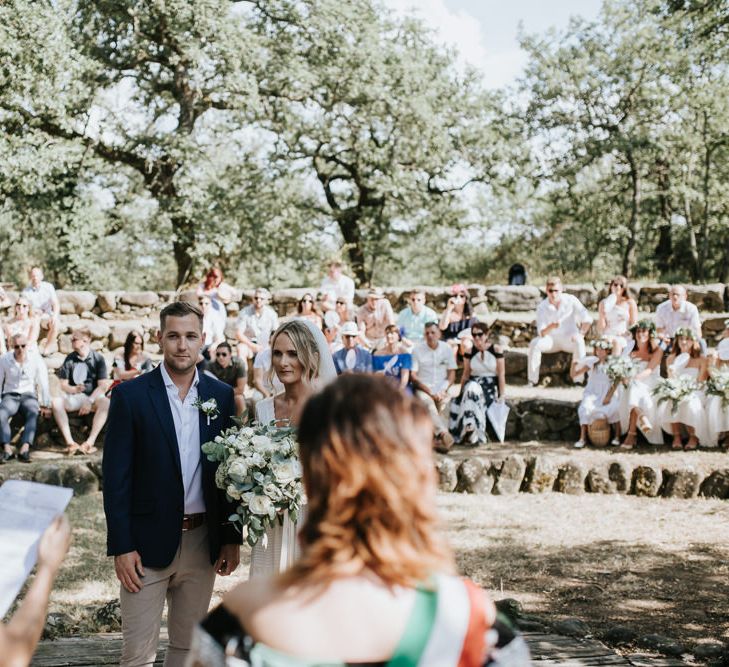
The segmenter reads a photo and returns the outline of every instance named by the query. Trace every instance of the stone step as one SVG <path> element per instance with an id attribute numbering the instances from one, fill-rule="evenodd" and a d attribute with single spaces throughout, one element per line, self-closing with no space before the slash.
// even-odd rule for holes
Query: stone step
<path id="1" fill-rule="evenodd" d="M 470 449 L 455 448 L 447 454 L 437 456 L 436 466 L 439 476 L 439 486 L 442 491 L 481 494 L 511 495 L 521 492 L 533 493 L 559 492 L 573 495 L 586 493 L 627 494 L 645 497 L 688 498 L 700 497 L 729 499 L 729 462 L 725 451 L 675 452 L 653 447 L 627 451 L 612 448 L 575 450 L 567 443 L 534 442 L 493 444 Z"/>

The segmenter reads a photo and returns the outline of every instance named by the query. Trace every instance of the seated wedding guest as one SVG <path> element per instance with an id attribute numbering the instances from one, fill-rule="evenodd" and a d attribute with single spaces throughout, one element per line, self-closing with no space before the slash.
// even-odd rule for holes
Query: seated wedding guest
<path id="1" fill-rule="evenodd" d="M 633 348 L 628 356 L 637 367 L 637 373 L 630 379 L 626 381 L 627 385 L 620 399 L 619 410 L 622 432 L 627 434 L 621 446 L 625 449 L 632 449 L 637 443 L 637 428 L 640 429 L 650 444 L 663 444 L 663 435 L 657 420 L 657 402 L 652 392 L 660 380 L 660 366 L 663 355 L 653 322 L 644 319 L 636 323 L 631 329 L 633 340 Z"/>
<path id="2" fill-rule="evenodd" d="M 611 426 L 614 434 L 610 444 L 614 446 L 620 445 L 620 422 L 618 409 L 620 397 L 619 392 L 613 389 L 612 382 L 605 371 L 605 364 L 611 354 L 615 353 L 614 342 L 607 338 L 601 338 L 594 343 L 594 355 L 573 361 L 571 372 L 573 378 L 587 372 L 588 378 L 578 410 L 578 415 L 580 426 L 580 439 L 574 444 L 574 448 L 582 448 L 586 445 L 589 425 L 598 420 L 606 420 Z"/>
<path id="3" fill-rule="evenodd" d="M 272 372 L 272 350 L 270 346 L 270 342 L 273 336 L 273 331 L 269 339 L 269 345 L 263 350 L 257 354 L 253 364 L 253 386 L 254 392 L 253 399 L 255 403 L 264 398 L 276 395 L 282 392 L 284 388 L 276 373 Z"/>
<path id="4" fill-rule="evenodd" d="M 203 342 L 202 355 L 206 360 L 210 360 L 214 358 L 217 346 L 225 341 L 224 327 L 225 323 L 224 319 L 221 321 L 213 309 L 212 304 L 212 299 L 208 296 L 201 296 L 199 299 L 199 305 L 203 315 Z"/>
<path id="5" fill-rule="evenodd" d="M 341 339 L 339 324 L 327 324 L 326 318 L 321 328 L 323 333 L 329 347 L 329 351 L 333 354 L 342 349 L 343 345 Z"/>
<path id="6" fill-rule="evenodd" d="M 436 505 L 436 484 L 431 450 L 432 424 L 423 405 L 374 376 L 342 376 L 308 400 L 298 426 L 299 450 L 309 510 L 300 532 L 301 556 L 286 573 L 250 580 L 226 594 L 222 603 L 204 619 L 194 634 L 190 667 L 210 667 L 227 664 L 285 665 L 337 665 L 471 667 L 507 665 L 521 667 L 531 664 L 526 643 L 496 610 L 494 604 L 477 585 L 456 575 L 453 555 L 441 540 Z"/>
<path id="7" fill-rule="evenodd" d="M 60 515 L 55 518 L 44 532 L 38 543 L 36 573 L 16 610 L 6 623 L 0 623 L 0 655 L 2 664 L 9 666 L 25 666 L 30 665 L 45 626 L 49 599 L 54 582 L 69 548 L 71 540 L 71 530 L 69 522 L 65 515 Z"/>
<path id="8" fill-rule="evenodd" d="M 62 396 L 52 399 L 53 414 L 67 447 L 67 454 L 72 455 L 79 451 L 85 454 L 97 452 L 95 442 L 107 419 L 109 407 L 109 399 L 104 395 L 109 386 L 107 366 L 103 355 L 91 349 L 91 334 L 88 328 L 82 327 L 72 331 L 71 340 L 73 351 L 65 359 L 58 371 Z M 74 441 L 71 433 L 67 413 L 76 411 L 81 416 L 94 412 L 90 434 L 81 445 Z"/>
<path id="9" fill-rule="evenodd" d="M 722 443 L 726 447 L 729 443 L 729 405 L 724 397 L 716 394 L 707 394 L 705 406 L 706 420 L 706 440 L 703 446 L 714 447 Z M 709 367 L 708 371 L 710 375 L 718 374 L 729 375 L 729 319 L 726 323 L 727 327 L 725 335 L 709 358 Z"/>
<path id="10" fill-rule="evenodd" d="M 357 311 L 356 319 L 360 333 L 359 337 L 362 344 L 373 351 L 384 342 L 386 327 L 395 323 L 394 313 L 389 301 L 384 295 L 380 288 L 372 288 L 367 292 L 366 301 Z"/>
<path id="11" fill-rule="evenodd" d="M 582 303 L 572 295 L 563 293 L 563 287 L 560 277 L 550 277 L 546 285 L 547 298 L 541 301 L 536 310 L 536 321 L 537 335 L 530 343 L 528 351 L 528 381 L 531 386 L 538 384 L 539 380 L 542 354 L 546 352 L 562 351 L 572 353 L 573 357 L 578 359 L 585 356 L 585 347 L 584 334 L 589 330 L 592 318 Z M 575 380 L 579 382 L 582 378 L 578 376 Z"/>
<path id="12" fill-rule="evenodd" d="M 154 365 L 151 358 L 144 352 L 144 341 L 143 334 L 138 331 L 131 331 L 127 336 L 121 351 L 117 353 L 112 364 L 112 377 L 114 381 L 112 387 L 123 381 L 129 380 L 154 369 Z"/>
<path id="13" fill-rule="evenodd" d="M 422 400 L 427 407 L 434 425 L 435 449 L 441 452 L 448 451 L 454 442 L 448 430 L 449 390 L 455 381 L 457 366 L 454 350 L 447 344 L 440 340 L 440 329 L 436 320 L 425 324 L 424 340 L 415 345 L 412 355 L 411 383 L 418 398 Z"/>
<path id="14" fill-rule="evenodd" d="M 243 308 L 238 317 L 237 323 L 238 357 L 244 360 L 254 358 L 256 354 L 267 347 L 271 334 L 278 326 L 279 321 L 275 310 L 269 306 L 270 292 L 264 288 L 257 288 L 254 293 L 253 303 Z"/>
<path id="15" fill-rule="evenodd" d="M 486 410 L 495 400 L 504 400 L 505 390 L 505 362 L 502 348 L 489 339 L 490 330 L 487 324 L 477 321 L 471 328 L 474 348 L 470 354 L 464 357 L 464 364 L 459 396 L 451 400 L 449 429 L 458 445 L 477 446 L 488 441 L 486 430 L 487 422 Z"/>
<path id="16" fill-rule="evenodd" d="M 34 441 L 38 416 L 41 411 L 48 417 L 51 399 L 49 390 L 48 371 L 40 356 L 30 352 L 27 340 L 22 333 L 17 333 L 10 339 L 12 350 L 0 357 L 0 432 L 4 451 L 0 455 L 0 464 L 12 458 L 14 454 L 10 444 L 11 440 L 11 419 L 19 412 L 24 422 L 21 445 L 18 451 L 18 459 L 23 462 L 30 462 L 30 448 Z"/>
<path id="17" fill-rule="evenodd" d="M 666 353 L 670 353 L 671 342 L 679 328 L 692 329 L 701 345 L 702 339 L 701 323 L 698 308 L 687 300 L 687 292 L 685 287 L 681 285 L 673 285 L 669 291 L 669 299 L 663 302 L 656 307 L 655 321 L 656 331 Z"/>
<path id="18" fill-rule="evenodd" d="M 334 294 L 330 292 L 318 292 L 316 303 L 318 311 L 324 314 L 335 311 L 336 309 L 336 298 Z"/>
<path id="19" fill-rule="evenodd" d="M 60 304 L 54 286 L 50 283 L 43 280 L 44 276 L 42 269 L 35 265 L 29 272 L 30 284 L 23 290 L 22 295 L 27 298 L 30 303 L 33 317 L 40 317 L 40 325 L 49 328 L 45 339 L 40 343 L 39 352 L 44 355 L 57 351 L 57 340 L 60 324 Z"/>
<path id="20" fill-rule="evenodd" d="M 344 297 L 337 297 L 334 310 L 338 316 L 340 322 L 355 321 L 355 313 L 353 305 L 347 301 Z"/>
<path id="21" fill-rule="evenodd" d="M 424 337 L 425 325 L 429 322 L 437 322 L 438 318 L 435 311 L 425 305 L 425 291 L 418 289 L 410 291 L 409 300 L 409 305 L 398 314 L 397 324 L 401 328 L 403 337 L 406 341 L 410 341 L 414 344 L 422 341 Z"/>
<path id="22" fill-rule="evenodd" d="M 213 315 L 220 322 L 219 326 L 224 330 L 227 317 L 226 305 L 234 299 L 235 291 L 233 287 L 224 281 L 224 276 L 222 270 L 217 267 L 213 267 L 207 273 L 203 282 L 198 285 L 196 292 L 198 297 L 206 296 L 210 298 Z"/>
<path id="23" fill-rule="evenodd" d="M 697 383 L 697 389 L 680 400 L 674 411 L 671 401 L 663 401 L 659 407 L 658 418 L 662 424 L 663 430 L 672 435 L 672 450 L 695 450 L 699 444 L 703 445 L 706 438 L 706 417 L 703 392 L 698 388 L 698 383 L 703 383 L 708 377 L 709 360 L 702 353 L 700 344 L 693 329 L 678 328 L 671 345 L 672 351 L 666 361 L 667 378 L 689 378 Z M 683 445 L 681 431 L 682 426 L 686 429 L 689 437 L 684 448 Z"/>
<path id="24" fill-rule="evenodd" d="M 217 345 L 214 358 L 206 367 L 206 371 L 211 374 L 219 380 L 232 387 L 234 391 L 234 398 L 236 409 L 236 416 L 240 417 L 246 413 L 245 391 L 247 383 L 247 366 L 238 358 L 233 356 L 230 344 L 224 341 Z"/>
<path id="25" fill-rule="evenodd" d="M 613 354 L 619 356 L 632 337 L 629 330 L 636 322 L 638 317 L 638 311 L 636 301 L 629 295 L 627 279 L 622 276 L 615 276 L 609 284 L 609 295 L 599 303 L 598 312 L 597 330 L 601 337 L 609 339 L 613 344 Z"/>
<path id="26" fill-rule="evenodd" d="M 402 389 L 410 392 L 410 371 L 412 367 L 412 355 L 403 344 L 399 328 L 395 324 L 385 327 L 385 341 L 383 346 L 374 352 L 372 356 L 373 373 L 382 374 Z"/>
<path id="27" fill-rule="evenodd" d="M 316 310 L 314 298 L 311 293 L 305 293 L 297 303 L 297 313 L 296 317 L 309 320 L 318 328 L 322 329 L 322 318 Z"/>
<path id="28" fill-rule="evenodd" d="M 334 300 L 341 298 L 345 300 L 349 304 L 353 304 L 355 288 L 354 281 L 343 273 L 343 262 L 336 260 L 332 260 L 328 265 L 328 271 L 320 286 L 320 292 L 330 294 Z"/>
<path id="29" fill-rule="evenodd" d="M 470 328 L 478 320 L 474 315 L 468 292 L 466 286 L 462 284 L 453 284 L 450 289 L 452 296 L 448 299 L 447 306 L 440 319 L 439 324 L 442 334 L 443 340 L 450 341 L 455 345 L 460 332 Z"/>
<path id="30" fill-rule="evenodd" d="M 358 344 L 359 330 L 357 326 L 354 322 L 349 321 L 344 323 L 340 328 L 340 332 L 343 346 L 340 350 L 333 354 L 333 359 L 336 371 L 338 375 L 346 373 L 371 373 L 373 369 L 372 355 L 369 351 Z"/>
<path id="31" fill-rule="evenodd" d="M 29 352 L 37 352 L 38 348 L 37 342 L 39 336 L 40 324 L 37 318 L 32 317 L 30 301 L 26 297 L 21 294 L 14 305 L 14 314 L 12 319 L 6 321 L 3 328 L 6 341 L 11 341 L 13 337 L 18 334 L 22 334 L 26 340 Z"/>

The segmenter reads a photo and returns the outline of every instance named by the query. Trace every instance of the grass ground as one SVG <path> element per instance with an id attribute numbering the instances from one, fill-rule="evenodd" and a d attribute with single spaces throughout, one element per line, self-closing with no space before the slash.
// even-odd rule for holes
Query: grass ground
<path id="1" fill-rule="evenodd" d="M 439 497 L 445 535 L 455 551 L 459 569 L 489 590 L 494 598 L 511 597 L 520 601 L 526 611 L 554 621 L 567 617 L 580 617 L 597 636 L 614 624 L 628 624 L 640 634 L 659 633 L 692 644 L 712 639 L 729 640 L 729 611 L 725 606 L 729 595 L 729 504 L 725 501 L 648 499 L 625 496 L 570 496 L 552 493 L 543 495 L 487 496 L 444 494 Z M 116 597 L 118 590 L 111 560 L 105 557 L 105 529 L 100 493 L 73 499 L 68 511 L 74 528 L 74 542 L 52 596 L 51 610 L 73 617 L 77 632 L 93 630 L 89 611 Z M 243 548 L 243 565 L 233 577 L 217 579 L 216 598 L 224 591 L 247 577 L 249 549 Z"/>

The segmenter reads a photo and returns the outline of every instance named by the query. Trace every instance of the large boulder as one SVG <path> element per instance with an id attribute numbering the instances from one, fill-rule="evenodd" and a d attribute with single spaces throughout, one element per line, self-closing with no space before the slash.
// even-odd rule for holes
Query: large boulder
<path id="1" fill-rule="evenodd" d="M 668 293 L 671 286 L 667 283 L 662 284 L 642 285 L 638 297 L 638 305 L 641 310 L 647 310 L 654 311 L 657 305 L 668 299 Z"/>
<path id="2" fill-rule="evenodd" d="M 112 312 L 116 310 L 119 297 L 123 292 L 118 291 L 100 291 L 97 298 L 99 307 L 102 313 Z"/>
<path id="3" fill-rule="evenodd" d="M 585 283 L 587 284 L 568 284 L 564 285 L 564 292 L 574 296 L 588 309 L 597 309 L 597 299 L 598 291 L 593 284 Z"/>
<path id="4" fill-rule="evenodd" d="M 615 461 L 610 464 L 608 470 L 608 475 L 609 479 L 614 486 L 615 491 L 619 493 L 626 493 L 630 490 L 631 482 L 631 471 L 628 465 L 620 461 Z"/>
<path id="5" fill-rule="evenodd" d="M 725 469 L 717 470 L 713 472 L 707 477 L 703 481 L 700 486 L 699 494 L 703 497 L 725 499 L 729 498 L 729 469 Z"/>
<path id="6" fill-rule="evenodd" d="M 526 464 L 523 458 L 516 453 L 507 457 L 501 466 L 495 483 L 493 489 L 493 493 L 497 495 L 511 495 L 519 492 L 526 472 Z"/>
<path id="7" fill-rule="evenodd" d="M 63 474 L 63 486 L 74 490 L 74 495 L 85 495 L 99 490 L 99 480 L 89 468 L 79 463 L 68 466 Z"/>
<path id="8" fill-rule="evenodd" d="M 435 466 L 438 479 L 438 487 L 440 491 L 451 492 L 455 490 L 458 480 L 456 463 L 449 457 L 445 456 L 441 456 L 436 458 Z"/>
<path id="9" fill-rule="evenodd" d="M 556 465 L 547 458 L 539 456 L 534 456 L 528 462 L 522 487 L 522 490 L 529 493 L 543 493 L 552 491 L 557 475 L 557 470 Z"/>
<path id="10" fill-rule="evenodd" d="M 101 340 L 105 342 L 110 335 L 111 329 L 109 325 L 106 321 L 100 319 L 83 322 L 83 326 L 87 327 L 91 333 L 92 340 Z"/>
<path id="11" fill-rule="evenodd" d="M 96 294 L 86 291 L 76 291 L 58 290 L 57 292 L 62 314 L 75 314 L 79 315 L 84 312 L 92 310 L 96 303 Z"/>
<path id="12" fill-rule="evenodd" d="M 616 492 L 615 484 L 610 479 L 607 469 L 601 467 L 597 467 L 589 470 L 585 481 L 585 485 L 588 492 L 593 493 L 612 494 Z"/>
<path id="13" fill-rule="evenodd" d="M 53 464 L 43 464 L 35 471 L 34 480 L 39 483 L 50 485 L 61 486 L 62 484 L 62 472 L 60 466 Z"/>
<path id="14" fill-rule="evenodd" d="M 579 436 L 579 425 L 576 418 L 577 402 L 548 399 L 525 399 L 515 404 L 515 409 L 518 410 L 521 424 L 520 436 L 522 440 L 552 440 L 575 441 Z"/>
<path id="15" fill-rule="evenodd" d="M 139 292 L 125 292 L 120 294 L 119 299 L 120 303 L 135 307 L 151 307 L 157 305 L 160 299 L 156 292 L 148 291 L 141 291 Z"/>
<path id="16" fill-rule="evenodd" d="M 490 462 L 485 462 L 478 458 L 467 458 L 462 461 L 457 470 L 458 478 L 458 483 L 456 490 L 468 493 L 485 495 L 492 492 L 494 485 L 494 477 L 489 474 L 490 468 Z"/>
<path id="17" fill-rule="evenodd" d="M 127 336 L 131 331 L 143 332 L 144 328 L 142 322 L 137 320 L 127 320 L 123 321 L 113 322 L 110 327 L 109 349 L 112 350 L 123 346 Z"/>
<path id="18" fill-rule="evenodd" d="M 709 312 L 725 312 L 724 304 L 725 288 L 724 284 L 716 283 L 717 284 L 697 285 L 691 285 L 687 286 L 687 299 L 698 307 L 700 311 Z"/>
<path id="19" fill-rule="evenodd" d="M 727 318 L 724 315 L 719 317 L 708 317 L 703 320 L 702 325 L 702 334 L 710 346 L 719 342 L 723 336 L 723 333 L 726 327 L 725 322 Z"/>
<path id="20" fill-rule="evenodd" d="M 661 487 L 662 479 L 662 473 L 661 469 L 655 466 L 647 465 L 642 465 L 635 468 L 632 474 L 631 487 L 631 493 L 637 496 L 652 497 L 656 497 Z"/>
<path id="21" fill-rule="evenodd" d="M 554 487 L 555 491 L 571 495 L 578 495 L 585 492 L 585 473 L 583 467 L 578 463 L 574 461 L 568 461 L 560 465 L 556 481 Z"/>
<path id="22" fill-rule="evenodd" d="M 486 287 L 485 294 L 491 310 L 505 312 L 530 311 L 535 310 L 542 297 L 540 290 L 534 286 L 516 286 L 499 285 Z"/>
<path id="23" fill-rule="evenodd" d="M 662 487 L 660 491 L 662 496 L 672 498 L 692 498 L 698 495 L 699 489 L 700 477 L 699 473 L 691 469 L 680 469 L 676 470 L 664 470 Z"/>

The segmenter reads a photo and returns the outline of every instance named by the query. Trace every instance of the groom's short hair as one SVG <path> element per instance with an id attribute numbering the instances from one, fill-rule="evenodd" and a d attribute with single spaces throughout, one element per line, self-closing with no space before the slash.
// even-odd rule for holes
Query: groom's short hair
<path id="1" fill-rule="evenodd" d="M 163 308 L 160 314 L 160 328 L 162 332 L 165 330 L 166 319 L 169 317 L 184 317 L 192 314 L 198 318 L 201 331 L 203 326 L 203 314 L 200 308 L 195 305 L 185 301 L 177 301 L 169 304 Z"/>

